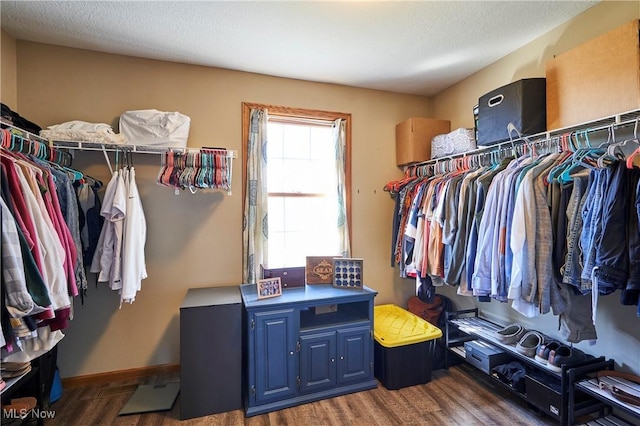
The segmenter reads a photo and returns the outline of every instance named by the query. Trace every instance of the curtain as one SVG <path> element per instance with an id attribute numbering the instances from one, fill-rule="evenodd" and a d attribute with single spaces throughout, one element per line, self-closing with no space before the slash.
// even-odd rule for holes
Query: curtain
<path id="1" fill-rule="evenodd" d="M 337 230 L 339 237 L 339 248 L 340 252 L 343 257 L 350 257 L 350 250 L 349 227 L 347 217 L 346 194 L 346 182 L 345 178 L 346 158 L 346 121 L 343 119 L 336 119 L 333 124 L 333 138 L 335 146 L 335 162 L 337 181 L 337 199 L 338 213 Z"/>
<path id="2" fill-rule="evenodd" d="M 251 109 L 250 114 L 247 148 L 247 174 L 245 178 L 246 186 L 243 220 L 243 283 L 256 283 L 258 276 L 258 269 L 261 264 L 267 264 L 268 256 L 268 219 L 267 212 L 268 208 L 267 175 L 267 131 L 268 113 L 266 109 Z"/>

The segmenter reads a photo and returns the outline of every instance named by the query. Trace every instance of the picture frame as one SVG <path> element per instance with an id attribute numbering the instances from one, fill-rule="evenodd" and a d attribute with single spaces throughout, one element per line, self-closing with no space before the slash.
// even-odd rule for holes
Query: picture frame
<path id="1" fill-rule="evenodd" d="M 282 295 L 282 286 L 280 277 L 275 277 L 259 280 L 257 280 L 257 293 L 258 299 L 263 299 L 280 296 Z"/>
<path id="2" fill-rule="evenodd" d="M 337 288 L 358 289 L 363 289 L 363 259 L 359 258 L 333 258 L 333 266 L 334 272 L 332 285 Z"/>
<path id="3" fill-rule="evenodd" d="M 333 282 L 333 256 L 306 256 L 306 262 L 305 273 L 306 283 L 311 285 L 320 284 L 326 284 L 331 285 Z"/>

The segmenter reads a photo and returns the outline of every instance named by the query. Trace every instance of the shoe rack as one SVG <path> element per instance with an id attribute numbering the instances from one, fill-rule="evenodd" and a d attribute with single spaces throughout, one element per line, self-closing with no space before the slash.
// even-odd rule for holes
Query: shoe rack
<path id="1" fill-rule="evenodd" d="M 544 364 L 516 350 L 515 344 L 504 344 L 495 337 L 495 332 L 505 327 L 478 316 L 477 308 L 446 313 L 447 319 L 444 332 L 445 346 L 445 369 L 457 362 L 465 362 L 479 368 L 477 353 L 472 354 L 465 351 L 465 342 L 475 341 L 482 342 L 483 348 L 492 348 L 485 351 L 488 357 L 500 356 L 499 363 L 506 363 L 510 361 L 518 361 L 524 366 L 526 373 L 524 391 L 502 381 L 491 368 L 481 368 L 490 382 L 504 388 L 564 425 L 574 424 L 572 419 L 592 413 L 604 414 L 608 409 L 608 404 L 574 386 L 577 382 L 586 378 L 588 374 L 604 369 L 607 362 L 604 357 L 593 357 L 574 363 L 561 365 L 560 371 L 555 371 Z M 486 365 L 492 365 L 491 359 Z"/>

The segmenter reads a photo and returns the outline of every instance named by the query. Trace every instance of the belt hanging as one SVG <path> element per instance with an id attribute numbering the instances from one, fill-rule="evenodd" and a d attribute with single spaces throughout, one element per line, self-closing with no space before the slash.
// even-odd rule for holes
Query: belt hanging
<path id="1" fill-rule="evenodd" d="M 623 402 L 636 406 L 640 406 L 640 396 L 624 391 L 618 386 L 607 383 L 600 379 L 608 377 L 615 378 L 619 378 L 627 380 L 635 384 L 640 386 L 640 377 L 632 374 L 610 370 L 602 370 L 595 375 L 600 389 L 609 391 L 613 397 Z"/>

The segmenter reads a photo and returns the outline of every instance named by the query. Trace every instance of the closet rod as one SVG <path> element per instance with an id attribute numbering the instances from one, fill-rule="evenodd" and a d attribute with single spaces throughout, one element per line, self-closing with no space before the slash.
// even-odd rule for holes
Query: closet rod
<path id="1" fill-rule="evenodd" d="M 8 128 L 13 129 L 25 135 L 25 137 L 29 138 L 46 145 L 50 145 L 49 143 L 50 141 L 42 137 L 37 134 L 33 133 L 18 127 L 9 122 L 4 119 L 0 119 L 0 124 L 4 127 Z"/>
<path id="2" fill-rule="evenodd" d="M 206 151 L 213 150 L 217 150 L 226 151 L 229 158 L 237 158 L 237 151 L 223 148 L 217 148 L 203 147 L 199 148 L 191 147 L 182 148 L 178 147 L 159 147 L 144 145 L 118 144 L 111 144 L 98 142 L 78 141 L 65 141 L 55 140 L 51 142 L 53 147 L 60 148 L 87 151 L 111 151 L 127 150 L 134 153 L 153 154 L 163 154 L 167 152 L 185 153 Z"/>
<path id="3" fill-rule="evenodd" d="M 71 154 L 64 150 L 56 149 L 49 144 L 47 140 L 38 135 L 15 126 L 3 119 L 0 122 L 2 129 L 7 131 L 10 134 L 23 140 L 31 144 L 39 144 L 41 146 L 36 145 L 32 145 L 38 148 L 38 150 L 35 154 L 41 158 L 60 164 L 62 166 L 66 167 L 70 166 L 72 159 Z M 40 152 L 40 146 L 44 148 L 44 153 L 46 154 L 46 158 L 41 156 L 44 154 Z M 21 152 L 23 148 L 23 144 L 21 142 L 19 151 Z"/>
<path id="4" fill-rule="evenodd" d="M 588 122 L 572 126 L 543 132 L 536 134 L 485 146 L 462 153 L 450 155 L 405 166 L 404 170 L 435 164 L 457 158 L 462 158 L 479 154 L 485 154 L 501 148 L 524 143 L 535 143 L 560 137 L 561 135 L 576 131 L 588 132 L 591 133 L 604 130 L 611 128 L 618 130 L 625 127 L 635 125 L 640 118 L 640 109 L 638 109 Z"/>

